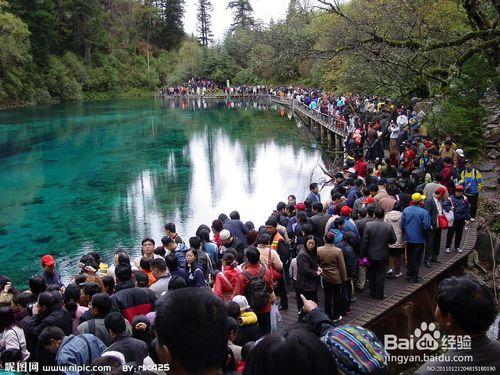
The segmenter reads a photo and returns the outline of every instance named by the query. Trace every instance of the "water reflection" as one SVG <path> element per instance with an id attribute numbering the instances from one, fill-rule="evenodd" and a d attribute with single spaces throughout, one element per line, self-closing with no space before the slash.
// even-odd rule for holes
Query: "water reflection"
<path id="1" fill-rule="evenodd" d="M 66 282 L 76 270 L 77 258 L 89 250 L 99 251 L 108 262 L 116 248 L 123 247 L 138 255 L 140 239 L 147 235 L 159 241 L 163 234 L 163 223 L 173 220 L 184 238 L 190 237 L 201 223 L 210 223 L 219 213 L 239 210 L 243 220 L 252 220 L 257 225 L 262 224 L 277 203 L 291 193 L 304 198 L 310 181 L 319 179 L 322 175 L 317 163 L 322 163 L 319 153 L 308 146 L 309 139 L 284 115 L 277 112 L 278 107 L 249 102 L 228 103 L 197 101 L 193 109 L 192 103 L 166 108 L 163 101 L 146 100 L 94 103 L 21 110 L 0 113 L 0 140 L 9 145 L 16 143 L 19 147 L 4 149 L 0 144 L 0 164 L 0 249 L 4 262 L 1 272 L 13 277 L 15 283 L 25 283 L 28 277 L 39 270 L 39 256 L 49 252 L 56 255 Z"/>

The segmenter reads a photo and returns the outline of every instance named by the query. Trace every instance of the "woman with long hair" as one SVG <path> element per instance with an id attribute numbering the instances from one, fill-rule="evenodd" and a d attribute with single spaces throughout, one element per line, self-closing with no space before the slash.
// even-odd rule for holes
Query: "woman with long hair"
<path id="1" fill-rule="evenodd" d="M 16 323 L 14 312 L 11 307 L 0 307 L 0 331 L 3 332 L 0 342 L 0 351 L 1 355 L 0 362 L 2 366 L 7 362 L 24 362 L 28 358 L 30 354 L 28 350 L 23 329 Z"/>

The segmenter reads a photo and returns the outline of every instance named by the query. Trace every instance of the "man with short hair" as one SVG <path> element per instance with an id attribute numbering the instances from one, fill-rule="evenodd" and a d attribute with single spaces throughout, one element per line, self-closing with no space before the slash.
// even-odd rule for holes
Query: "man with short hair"
<path id="1" fill-rule="evenodd" d="M 134 317 L 138 315 L 145 315 L 153 310 L 154 301 L 150 294 L 145 290 L 136 286 L 134 281 L 132 279 L 132 271 L 130 265 L 121 264 L 116 267 L 115 272 L 117 283 L 115 288 L 116 292 L 111 296 L 112 306 L 112 311 L 120 312 L 131 323 Z"/>
<path id="2" fill-rule="evenodd" d="M 167 255 L 174 255 L 178 260 L 179 268 L 184 269 L 186 264 L 186 252 L 189 250 L 183 242 L 178 242 L 171 238 L 172 237 L 167 237 L 169 238 L 166 238 L 164 243 L 166 247 L 169 252 Z"/>
<path id="3" fill-rule="evenodd" d="M 228 230 L 231 234 L 239 239 L 243 244 L 244 248 L 248 246 L 247 238 L 246 236 L 249 232 L 248 228 L 240 219 L 240 215 L 238 211 L 234 211 L 230 213 L 229 218 L 224 221 L 223 228 Z"/>
<path id="4" fill-rule="evenodd" d="M 431 267 L 431 262 L 436 263 L 441 263 L 438 259 L 440 251 L 442 229 L 439 227 L 438 220 L 439 215 L 443 214 L 443 200 L 447 192 L 446 187 L 440 187 L 435 191 L 434 195 L 425 199 L 424 207 L 429 214 L 430 218 L 431 227 L 429 231 L 425 249 L 425 266 L 429 268 Z"/>
<path id="5" fill-rule="evenodd" d="M 226 308 L 222 300 L 208 289 L 204 288 L 187 288 L 170 292 L 166 295 L 161 297 L 156 309 L 155 329 L 157 338 L 156 350 L 160 363 L 169 365 L 171 373 L 179 375 L 194 374 L 222 374 L 222 365 L 228 361 L 227 343 L 228 323 Z"/>
<path id="6" fill-rule="evenodd" d="M 144 359 L 148 354 L 148 349 L 147 344 L 143 341 L 133 338 L 129 332 L 127 332 L 125 320 L 121 313 L 113 312 L 106 316 L 105 321 L 105 326 L 108 331 L 111 338 L 112 338 L 113 342 L 106 350 L 106 352 L 115 351 L 123 354 L 127 363 L 132 362 L 142 366 Z"/>
<path id="7" fill-rule="evenodd" d="M 92 301 L 89 307 L 93 318 L 82 323 L 77 328 L 77 334 L 91 334 L 96 336 L 103 342 L 106 347 L 112 344 L 112 340 L 105 326 L 104 321 L 105 317 L 110 313 L 112 304 L 110 296 L 104 293 L 98 293 L 92 296 Z M 127 330 L 132 333 L 130 324 L 126 320 Z"/>
<path id="8" fill-rule="evenodd" d="M 312 204 L 313 216 L 309 219 L 313 227 L 314 235 L 320 239 L 324 237 L 325 229 L 326 225 L 331 216 L 323 211 L 323 207 L 322 203 L 316 202 Z M 317 244 L 318 246 L 322 246 L 324 242 L 321 240 L 321 244 Z"/>
<path id="9" fill-rule="evenodd" d="M 386 298 L 384 294 L 384 289 L 389 257 L 389 245 L 396 242 L 397 238 L 392 225 L 383 221 L 385 213 L 381 207 L 377 206 L 374 211 L 375 220 L 367 223 L 364 230 L 361 248 L 361 255 L 367 257 L 369 261 L 368 271 L 367 275 L 369 280 L 370 296 L 377 299 L 382 299 Z"/>
<path id="10" fill-rule="evenodd" d="M 46 280 L 46 285 L 56 285 L 60 288 L 64 286 L 62 282 L 60 274 L 56 270 L 56 261 L 52 255 L 46 254 L 41 259 L 41 264 L 44 271 L 41 276 Z"/>
<path id="11" fill-rule="evenodd" d="M 55 355 L 56 362 L 57 366 L 77 366 L 90 365 L 96 358 L 100 357 L 106 348 L 102 341 L 92 334 L 71 335 L 66 337 L 64 333 L 60 328 L 53 326 L 48 326 L 40 334 L 38 340 L 40 345 L 47 351 Z M 60 372 L 65 375 L 87 375 L 91 373 L 86 371 L 66 370 Z"/>
<path id="12" fill-rule="evenodd" d="M 486 333 L 495 320 L 497 313 L 495 302 L 492 294 L 488 287 L 471 276 L 449 277 L 440 283 L 438 287 L 437 304 L 435 312 L 435 318 L 442 333 L 455 339 L 456 347 L 451 347 L 437 359 L 429 360 L 417 370 L 416 375 L 429 375 L 439 373 L 437 369 L 456 368 L 465 368 L 472 365 L 476 368 L 484 368 L 486 372 L 496 373 L 500 367 L 500 342 L 489 339 Z M 477 371 L 467 371 L 472 374 Z"/>
<path id="13" fill-rule="evenodd" d="M 144 257 L 152 260 L 153 259 L 160 258 L 161 256 L 154 253 L 155 247 L 155 243 L 154 239 L 147 237 L 148 238 L 144 238 L 141 242 L 142 249 L 141 250 L 141 255 L 135 258 L 134 263 L 135 266 L 139 269 L 141 269 L 141 259 Z"/>
<path id="14" fill-rule="evenodd" d="M 166 263 L 164 259 L 154 259 L 151 263 L 151 271 L 153 275 L 156 279 L 156 282 L 152 284 L 149 288 L 154 291 L 157 298 L 168 291 L 168 286 L 171 276 L 168 271 Z"/>
<path id="15" fill-rule="evenodd" d="M 318 184 L 314 182 L 310 184 L 309 189 L 310 191 L 306 198 L 311 204 L 315 202 L 321 202 L 321 197 L 320 197 Z"/>
<path id="16" fill-rule="evenodd" d="M 183 244 L 184 242 L 181 237 L 180 237 L 176 231 L 176 227 L 174 223 L 170 222 L 166 224 L 165 224 L 164 228 L 165 230 L 165 234 L 168 236 L 177 243 L 181 244 L 182 243 Z"/>
<path id="17" fill-rule="evenodd" d="M 418 193 L 414 193 L 411 198 L 413 203 L 404 209 L 401 220 L 401 224 L 403 239 L 406 243 L 407 249 L 407 281 L 414 283 L 421 283 L 423 280 L 419 275 L 420 262 L 421 264 L 427 234 L 431 227 L 431 219 L 427 211 L 422 207 L 425 199 L 425 196 Z"/>

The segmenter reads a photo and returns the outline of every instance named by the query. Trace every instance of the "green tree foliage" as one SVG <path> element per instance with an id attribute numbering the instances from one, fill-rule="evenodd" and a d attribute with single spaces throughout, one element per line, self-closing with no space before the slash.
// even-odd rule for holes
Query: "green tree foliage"
<path id="1" fill-rule="evenodd" d="M 30 84 L 27 72 L 31 67 L 30 43 L 29 38 L 30 34 L 27 25 L 19 18 L 8 11 L 7 2 L 0 0 L 0 44 L 1 48 L 0 59 L 0 103 L 4 102 L 9 104 L 19 102 L 19 103 L 30 102 L 34 89 Z"/>
<path id="2" fill-rule="evenodd" d="M 213 7 L 210 0 L 198 0 L 198 12 L 197 16 L 198 22 L 197 31 L 199 36 L 198 41 L 204 46 L 208 46 L 213 40 L 213 34 L 211 30 L 211 12 L 213 11 Z"/>
<path id="3" fill-rule="evenodd" d="M 156 45 L 161 48 L 168 50 L 178 47 L 185 34 L 183 28 L 184 0 L 155 0 L 156 6 L 159 10 L 159 19 L 160 23 L 156 26 L 154 33 L 154 40 Z"/>
<path id="4" fill-rule="evenodd" d="M 442 138 L 447 135 L 452 134 L 464 148 L 468 155 L 474 158 L 481 155 L 485 145 L 483 119 L 485 115 L 485 110 L 480 104 L 480 100 L 482 99 L 487 88 L 495 86 L 498 77 L 493 77 L 488 74 L 488 59 L 485 55 L 479 54 L 470 59 L 463 65 L 460 75 L 452 79 L 448 95 L 441 101 L 431 114 L 430 125 L 432 133 L 437 136 Z"/>
<path id="5" fill-rule="evenodd" d="M 251 28 L 255 25 L 255 21 L 253 15 L 253 9 L 251 5 L 249 0 L 230 0 L 227 7 L 233 11 L 233 22 L 231 25 L 230 30 L 233 31 L 240 29 L 247 30 Z"/>

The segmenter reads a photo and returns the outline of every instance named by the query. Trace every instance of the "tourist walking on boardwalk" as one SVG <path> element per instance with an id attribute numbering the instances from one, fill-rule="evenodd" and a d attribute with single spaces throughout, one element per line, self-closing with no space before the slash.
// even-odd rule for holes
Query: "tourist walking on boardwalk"
<path id="1" fill-rule="evenodd" d="M 460 245 L 464 228 L 466 221 L 470 219 L 470 205 L 468 199 L 463 195 L 464 187 L 461 185 L 456 186 L 454 195 L 450 196 L 449 200 L 450 199 L 453 211 L 454 218 L 452 226 L 448 228 L 446 244 L 446 252 L 449 253 L 453 238 L 455 236 L 454 245 L 454 249 L 461 254 L 462 250 Z"/>
<path id="2" fill-rule="evenodd" d="M 446 187 L 440 187 L 435 191 L 434 195 L 425 199 L 424 207 L 429 214 L 431 223 L 431 229 L 429 230 L 425 250 L 425 266 L 429 268 L 431 267 L 431 262 L 436 263 L 441 263 L 438 259 L 440 250 L 442 229 L 438 220 L 438 215 L 444 215 L 443 208 L 443 200 L 446 194 Z"/>
<path id="3" fill-rule="evenodd" d="M 341 315 L 344 311 L 345 307 L 342 298 L 342 286 L 347 280 L 347 272 L 342 252 L 342 250 L 334 245 L 335 236 L 331 231 L 324 236 L 325 244 L 317 249 L 318 263 L 321 269 L 321 278 L 324 291 L 324 309 L 329 318 L 336 322 L 342 319 Z"/>
<path id="4" fill-rule="evenodd" d="M 402 276 L 402 273 L 400 272 L 401 262 L 401 258 L 404 253 L 405 245 L 403 238 L 401 223 L 402 221 L 402 215 L 400 203 L 396 202 L 393 207 L 391 211 L 386 214 L 384 220 L 387 223 L 391 225 L 396 235 L 396 242 L 389 245 L 389 269 L 387 273 L 389 278 L 398 278 Z"/>
<path id="5" fill-rule="evenodd" d="M 322 270 L 318 265 L 317 248 L 316 240 L 314 236 L 307 236 L 306 246 L 300 245 L 299 248 L 299 252 L 297 256 L 297 276 L 296 291 L 299 297 L 301 293 L 308 299 L 318 302 L 318 288 L 320 277 Z M 302 299 L 298 298 L 297 300 L 299 312 L 302 307 Z"/>
<path id="6" fill-rule="evenodd" d="M 424 253 L 424 249 L 427 238 L 427 233 L 431 227 L 431 219 L 429 213 L 422 207 L 425 197 L 419 193 L 412 194 L 412 201 L 408 207 L 404 209 L 401 220 L 401 224 L 403 239 L 406 244 L 407 252 L 407 281 L 414 283 L 422 282 L 423 279 L 419 276 L 419 270 L 422 259 Z"/>
<path id="7" fill-rule="evenodd" d="M 397 239 L 394 230 L 390 224 L 384 222 L 384 210 L 378 205 L 374 211 L 375 220 L 367 223 L 365 227 L 361 247 L 361 252 L 362 256 L 367 257 L 369 262 L 367 274 L 369 282 L 370 296 L 377 299 L 382 299 L 386 298 L 384 294 L 384 289 L 389 257 L 389 245 L 396 243 Z"/>
<path id="8" fill-rule="evenodd" d="M 475 221 L 477 210 L 479 193 L 483 186 L 483 179 L 482 175 L 479 171 L 472 167 L 472 164 L 470 160 L 465 160 L 465 170 L 461 174 L 460 178 L 460 182 L 464 187 L 464 193 L 468 200 L 470 205 L 470 211 L 471 221 Z"/>

